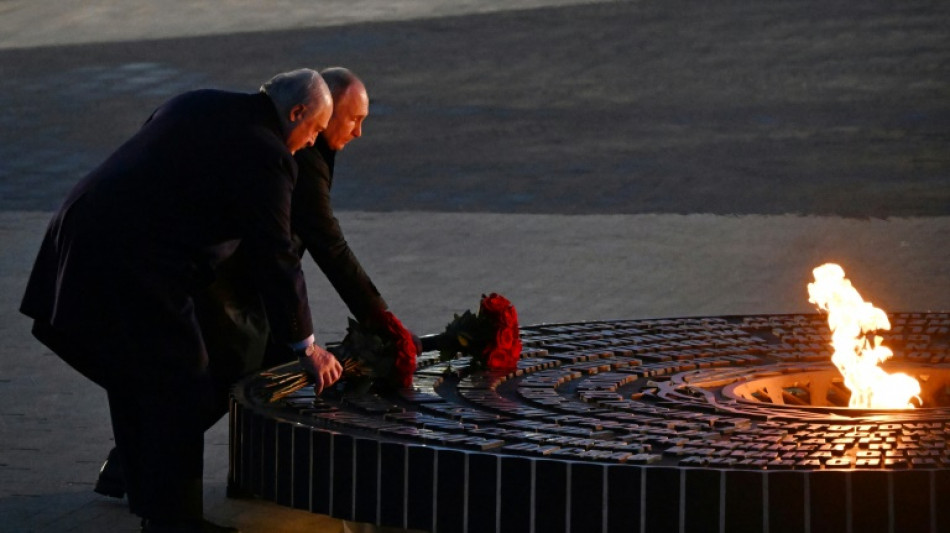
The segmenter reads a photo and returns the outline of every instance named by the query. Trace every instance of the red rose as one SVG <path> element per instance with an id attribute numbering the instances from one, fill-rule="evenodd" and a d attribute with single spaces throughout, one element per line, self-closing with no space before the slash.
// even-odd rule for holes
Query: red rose
<path id="1" fill-rule="evenodd" d="M 480 314 L 485 314 L 494 319 L 498 319 L 509 309 L 513 309 L 511 302 L 504 297 L 496 293 L 492 293 L 487 296 L 484 295 L 480 303 Z"/>
<path id="2" fill-rule="evenodd" d="M 493 332 L 493 338 L 487 342 L 482 355 L 485 357 L 485 366 L 490 369 L 499 370 L 510 370 L 516 368 L 521 352 L 521 344 L 516 310 L 509 300 L 498 294 L 493 293 L 482 298 L 479 314 L 484 319 L 490 322 Z"/>
<path id="3" fill-rule="evenodd" d="M 393 380 L 401 387 L 410 387 L 415 369 L 417 352 L 416 345 L 411 333 L 406 329 L 395 315 L 389 311 L 385 311 L 379 317 L 385 331 L 394 344 L 395 358 Z"/>
<path id="4" fill-rule="evenodd" d="M 518 319 L 516 310 L 514 306 L 509 306 L 503 313 L 501 316 L 501 323 L 509 327 L 518 328 Z"/>
<path id="5" fill-rule="evenodd" d="M 514 346 L 518 334 L 509 327 L 502 327 L 497 330 L 494 341 L 495 346 L 499 350 L 510 351 Z"/>
<path id="6" fill-rule="evenodd" d="M 512 370 L 516 368 L 520 355 L 521 344 L 519 340 L 511 342 L 510 333 L 500 332 L 495 342 L 490 344 L 486 349 L 486 367 L 491 370 Z"/>

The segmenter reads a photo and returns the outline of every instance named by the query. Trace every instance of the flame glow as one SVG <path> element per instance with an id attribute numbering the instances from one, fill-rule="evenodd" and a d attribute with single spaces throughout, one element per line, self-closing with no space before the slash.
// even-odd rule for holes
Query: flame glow
<path id="1" fill-rule="evenodd" d="M 888 374 L 879 365 L 893 355 L 891 350 L 881 344 L 882 338 L 878 336 L 871 337 L 868 333 L 880 330 L 890 330 L 890 323 L 885 312 L 864 301 L 846 277 L 843 269 L 837 264 L 828 263 L 812 270 L 816 281 L 808 284 L 809 301 L 828 313 L 828 322 L 832 332 L 833 362 L 843 376 L 845 385 L 852 391 L 849 408 L 914 408 L 911 399 L 920 395 L 920 385 L 914 378 L 902 373 Z"/>

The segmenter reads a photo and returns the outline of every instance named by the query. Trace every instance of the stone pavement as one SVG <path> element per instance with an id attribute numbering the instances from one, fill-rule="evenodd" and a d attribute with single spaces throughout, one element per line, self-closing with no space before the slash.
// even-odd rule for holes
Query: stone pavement
<path id="1" fill-rule="evenodd" d="M 682 1 L 663 3 L 526 0 L 456 2 L 423 0 L 309 2 L 303 0 L 206 2 L 93 0 L 64 2 L 10 0 L 0 3 L 0 376 L 0 531 L 135 531 L 138 523 L 121 504 L 90 491 L 99 465 L 112 444 L 105 395 L 37 343 L 16 309 L 46 222 L 71 185 L 125 139 L 163 99 L 195 87 L 220 87 L 251 91 L 274 72 L 301 66 L 347 65 L 367 80 L 373 105 L 364 136 L 340 154 L 334 198 L 348 239 L 395 311 L 417 334 L 437 333 L 453 314 L 475 306 L 481 292 L 500 291 L 517 305 L 523 323 L 811 311 L 805 290 L 813 266 L 839 261 L 865 297 L 887 311 L 950 311 L 950 6 L 935 2 L 780 1 L 767 3 Z M 227 432 L 223 421 L 206 436 L 205 509 L 210 518 L 253 532 L 339 531 L 362 527 L 257 501 L 225 499 Z M 319 339 L 338 340 L 345 326 L 346 311 L 311 262 L 305 262 Z"/>

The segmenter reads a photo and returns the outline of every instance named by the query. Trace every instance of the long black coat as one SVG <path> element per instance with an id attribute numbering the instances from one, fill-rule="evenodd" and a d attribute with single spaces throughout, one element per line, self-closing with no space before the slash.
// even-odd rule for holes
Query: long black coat
<path id="1" fill-rule="evenodd" d="M 215 267 L 241 244 L 253 259 L 253 279 L 263 299 L 275 338 L 283 342 L 301 341 L 313 332 L 301 262 L 291 243 L 290 208 L 297 167 L 282 138 L 277 113 L 268 96 L 201 90 L 178 96 L 160 107 L 132 138 L 75 187 L 50 223 L 26 289 L 20 311 L 33 318 L 51 324 L 56 330 L 86 339 L 107 338 L 129 347 L 128 356 L 152 367 L 163 367 L 174 373 L 201 371 L 208 360 L 194 312 L 192 297 L 212 280 Z"/>

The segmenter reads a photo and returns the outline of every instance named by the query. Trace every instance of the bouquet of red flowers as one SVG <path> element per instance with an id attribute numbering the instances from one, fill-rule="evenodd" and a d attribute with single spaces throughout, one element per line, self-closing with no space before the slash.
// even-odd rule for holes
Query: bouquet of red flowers
<path id="1" fill-rule="evenodd" d="M 375 384 L 400 388 L 410 387 L 416 366 L 416 359 L 419 349 L 414 338 L 393 313 L 386 311 L 371 319 L 366 326 L 350 318 L 345 338 L 339 345 L 327 347 L 327 351 L 333 354 L 341 363 L 343 370 L 340 380 L 358 393 L 365 392 Z M 270 401 L 275 401 L 314 383 L 312 376 L 302 370 L 273 376 L 271 382 L 275 388 L 270 395 Z"/>
<path id="2" fill-rule="evenodd" d="M 441 360 L 445 361 L 453 359 L 459 354 L 471 356 L 471 369 L 508 370 L 516 369 L 522 347 L 516 309 L 505 297 L 495 293 L 482 296 L 477 314 L 467 310 L 463 315 L 457 315 L 440 336 L 438 342 Z"/>

